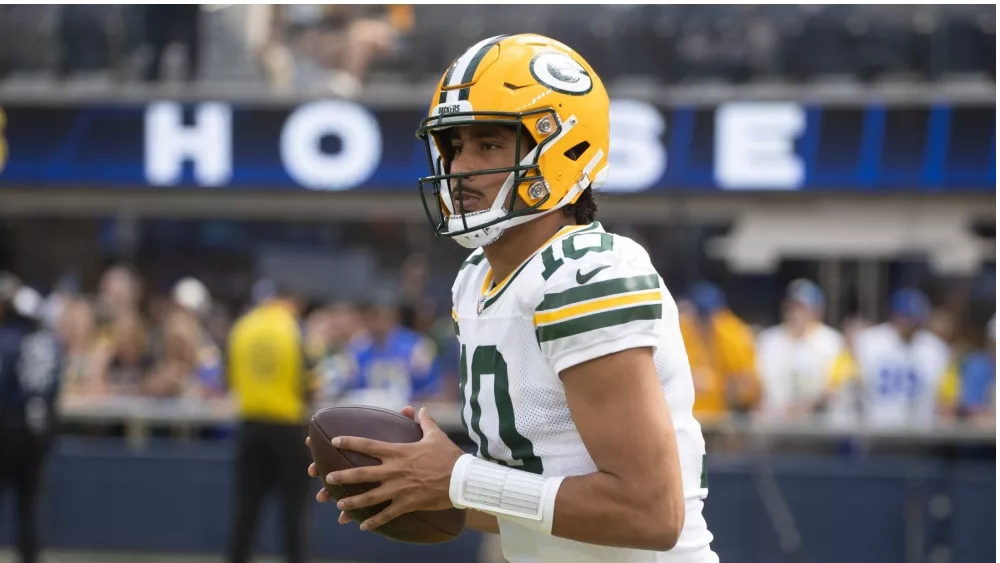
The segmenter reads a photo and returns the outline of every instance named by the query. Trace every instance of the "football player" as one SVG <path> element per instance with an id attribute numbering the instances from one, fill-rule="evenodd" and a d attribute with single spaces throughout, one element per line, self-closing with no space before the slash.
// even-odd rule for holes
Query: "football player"
<path id="1" fill-rule="evenodd" d="M 467 49 L 444 74 L 417 134 L 426 144 L 433 175 L 418 181 L 436 234 L 475 250 L 462 265 L 453 288 L 453 316 L 461 347 L 460 390 L 463 424 L 477 447 L 477 455 L 463 454 L 422 410 L 416 414 L 425 438 L 414 444 L 388 444 L 355 437 L 334 438 L 333 445 L 381 458 L 382 465 L 335 472 L 325 476 L 330 483 L 381 482 L 379 488 L 337 502 L 341 510 L 392 502 L 361 526 L 370 531 L 405 512 L 456 507 L 467 509 L 469 527 L 500 533 L 505 557 L 512 562 L 717 562 L 701 507 L 707 492 L 702 431 L 692 414 L 694 391 L 674 301 L 643 248 L 629 239 L 606 232 L 596 220 L 594 192 L 608 175 L 609 99 L 603 84 L 588 63 L 563 43 L 531 34 L 488 38 Z"/>

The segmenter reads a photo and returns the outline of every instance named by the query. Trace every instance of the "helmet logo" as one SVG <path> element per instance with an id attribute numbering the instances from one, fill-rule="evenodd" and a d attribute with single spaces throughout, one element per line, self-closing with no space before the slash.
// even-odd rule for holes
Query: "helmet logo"
<path id="1" fill-rule="evenodd" d="M 530 63 L 530 70 L 533 77 L 541 84 L 561 93 L 572 95 L 582 95 L 588 93 L 593 88 L 593 81 L 589 74 L 583 66 L 567 54 L 556 52 L 545 52 L 535 56 Z"/>

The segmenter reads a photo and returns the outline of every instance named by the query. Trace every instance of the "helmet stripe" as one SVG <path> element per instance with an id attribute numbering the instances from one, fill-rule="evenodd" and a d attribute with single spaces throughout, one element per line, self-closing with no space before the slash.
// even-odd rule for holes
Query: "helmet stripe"
<path id="1" fill-rule="evenodd" d="M 471 82 L 479 65 L 482 60 L 492 47 L 501 41 L 507 35 L 503 35 L 493 38 L 495 40 L 481 47 L 470 62 L 460 83 L 465 84 Z M 459 100 L 468 100 L 470 87 L 465 87 L 460 90 L 459 95 Z"/>
<path id="2" fill-rule="evenodd" d="M 457 58 L 456 60 L 449 68 L 442 82 L 442 89 L 439 96 L 438 103 L 441 104 L 445 103 L 447 92 L 443 88 L 449 84 L 454 73 L 455 68 L 458 62 Z"/>
<path id="3" fill-rule="evenodd" d="M 453 87 L 471 81 L 480 62 L 487 52 L 507 35 L 499 35 L 482 40 L 465 51 L 456 61 L 446 78 L 444 86 Z M 461 99 L 468 100 L 468 88 L 461 88 L 465 96 L 460 98 L 459 90 L 452 90 L 442 93 L 444 100 L 439 99 L 439 103 L 455 103 Z"/>

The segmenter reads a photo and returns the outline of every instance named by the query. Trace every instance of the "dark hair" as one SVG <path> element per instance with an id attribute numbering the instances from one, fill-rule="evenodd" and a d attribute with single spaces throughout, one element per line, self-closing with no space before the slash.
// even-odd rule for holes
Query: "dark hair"
<path id="1" fill-rule="evenodd" d="M 563 207 L 563 213 L 568 216 L 573 217 L 577 225 L 585 225 L 593 222 L 597 219 L 598 204 L 593 192 L 593 188 L 588 187 L 582 193 L 575 203 L 570 204 Z"/>

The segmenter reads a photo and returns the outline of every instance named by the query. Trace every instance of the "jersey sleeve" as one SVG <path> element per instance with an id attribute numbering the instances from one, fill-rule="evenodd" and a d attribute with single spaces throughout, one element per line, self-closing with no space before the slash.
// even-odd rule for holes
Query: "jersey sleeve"
<path id="1" fill-rule="evenodd" d="M 563 255 L 558 258 L 553 254 L 546 258 L 548 274 L 543 293 L 534 310 L 535 333 L 541 351 L 557 374 L 570 367 L 596 358 L 632 348 L 658 346 L 661 342 L 660 325 L 664 316 L 665 299 L 673 305 L 645 251 L 632 241 L 604 233 L 588 233 L 574 236 L 564 247 Z"/>

